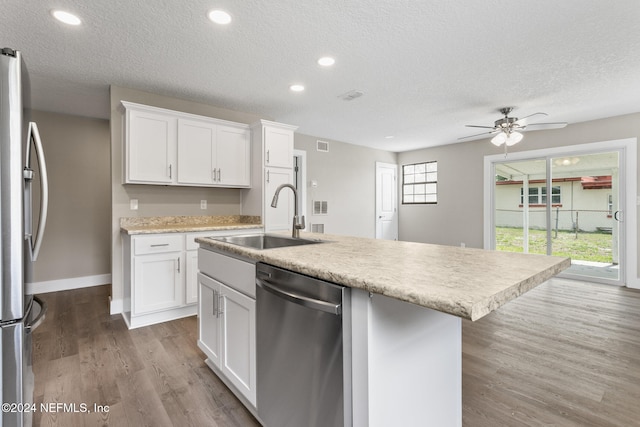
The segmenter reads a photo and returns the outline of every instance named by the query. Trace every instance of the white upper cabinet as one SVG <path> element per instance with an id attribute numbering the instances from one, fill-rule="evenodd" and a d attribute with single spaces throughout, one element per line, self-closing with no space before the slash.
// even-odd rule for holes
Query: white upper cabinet
<path id="1" fill-rule="evenodd" d="M 127 108 L 125 122 L 125 158 L 126 162 L 125 169 L 125 182 L 132 183 L 162 184 L 167 185 L 175 182 L 176 142 L 177 133 L 176 129 L 177 119 L 171 115 L 155 112 L 131 109 Z"/>
<path id="2" fill-rule="evenodd" d="M 250 187 L 250 129 L 219 125 L 217 129 L 216 164 L 218 170 L 217 174 L 218 184 L 222 185 Z"/>
<path id="3" fill-rule="evenodd" d="M 250 131 L 247 125 L 125 102 L 123 101 L 126 110 L 125 125 L 125 183 L 221 187 L 250 187 Z"/>
<path id="4" fill-rule="evenodd" d="M 210 184 L 214 182 L 215 175 L 214 168 L 215 147 L 216 141 L 216 125 L 207 122 L 179 119 L 178 124 L 178 183 L 183 184 Z"/>
<path id="5" fill-rule="evenodd" d="M 268 125 L 263 126 L 264 138 L 264 152 L 265 166 L 270 167 L 293 168 L 294 133 L 293 128 L 287 127 Z"/>

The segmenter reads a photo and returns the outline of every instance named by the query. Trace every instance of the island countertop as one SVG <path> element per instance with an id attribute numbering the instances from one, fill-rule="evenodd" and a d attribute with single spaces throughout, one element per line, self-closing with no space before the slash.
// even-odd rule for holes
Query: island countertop
<path id="1" fill-rule="evenodd" d="M 325 243 L 260 250 L 214 240 L 210 238 L 196 238 L 201 246 L 238 255 L 338 284 L 383 295 L 475 321 L 549 279 L 570 266 L 570 258 L 505 252 L 410 242 L 381 240 L 336 235 L 301 233 L 302 237 L 320 239 Z"/>

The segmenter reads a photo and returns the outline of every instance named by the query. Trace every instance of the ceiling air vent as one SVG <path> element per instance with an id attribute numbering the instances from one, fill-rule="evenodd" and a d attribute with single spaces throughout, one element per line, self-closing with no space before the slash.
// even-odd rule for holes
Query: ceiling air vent
<path id="1" fill-rule="evenodd" d="M 316 215 L 327 215 L 328 211 L 328 205 L 327 201 L 314 201 L 313 204 L 313 214 Z"/>
<path id="2" fill-rule="evenodd" d="M 317 151 L 322 152 L 329 152 L 329 142 L 320 140 L 317 140 Z"/>
<path id="3" fill-rule="evenodd" d="M 358 90 L 353 90 L 338 96 L 338 98 L 339 98 L 345 101 L 351 101 L 362 96 L 363 94 L 364 93 Z"/>

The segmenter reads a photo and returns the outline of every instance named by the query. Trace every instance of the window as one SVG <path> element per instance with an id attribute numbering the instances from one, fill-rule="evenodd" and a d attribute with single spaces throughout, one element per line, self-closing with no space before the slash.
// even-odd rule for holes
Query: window
<path id="1" fill-rule="evenodd" d="M 427 162 L 407 165 L 403 165 L 403 189 L 402 204 L 437 204 L 437 161 Z"/>
<path id="2" fill-rule="evenodd" d="M 547 199 L 546 186 L 542 187 L 529 187 L 528 202 L 529 205 L 547 205 Z M 552 186 L 552 196 L 551 201 L 552 205 L 561 204 L 561 193 L 560 186 Z M 524 188 L 520 188 L 520 205 L 524 205 Z"/>

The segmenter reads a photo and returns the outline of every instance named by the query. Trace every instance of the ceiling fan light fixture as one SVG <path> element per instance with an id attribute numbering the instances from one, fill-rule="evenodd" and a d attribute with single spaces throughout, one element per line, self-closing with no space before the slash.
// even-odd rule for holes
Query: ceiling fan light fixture
<path id="1" fill-rule="evenodd" d="M 523 138 L 523 134 L 515 131 L 508 134 L 505 141 L 507 146 L 512 146 L 516 144 L 522 140 Z"/>
<path id="2" fill-rule="evenodd" d="M 498 147 L 505 143 L 507 139 L 506 134 L 503 132 L 501 132 L 499 133 L 491 139 L 491 143 Z"/>

